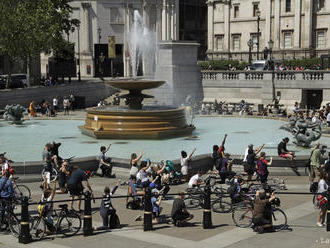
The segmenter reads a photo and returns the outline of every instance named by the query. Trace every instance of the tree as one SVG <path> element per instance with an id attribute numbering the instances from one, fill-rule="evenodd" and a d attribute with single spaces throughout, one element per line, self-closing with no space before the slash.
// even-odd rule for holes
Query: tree
<path id="1" fill-rule="evenodd" d="M 79 20 L 75 19 L 71 19 L 72 8 L 69 4 L 70 0 L 0 0 L 0 54 L 8 55 L 10 64 L 16 61 L 21 60 L 26 61 L 28 69 L 30 66 L 31 57 L 39 56 L 41 52 L 51 53 L 50 52 L 69 48 L 68 42 L 64 39 L 63 34 L 73 32 L 75 28 L 79 24 Z"/>

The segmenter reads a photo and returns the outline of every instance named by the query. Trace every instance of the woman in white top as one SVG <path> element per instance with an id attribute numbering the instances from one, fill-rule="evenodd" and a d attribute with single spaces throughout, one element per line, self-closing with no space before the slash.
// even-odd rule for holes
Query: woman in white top
<path id="1" fill-rule="evenodd" d="M 130 172 L 130 176 L 132 176 L 136 177 L 136 176 L 138 172 L 138 163 L 142 157 L 143 156 L 143 152 L 142 151 L 138 157 L 135 152 L 131 154 L 130 166 L 131 164 Z"/>
<path id="2" fill-rule="evenodd" d="M 181 151 L 181 172 L 184 177 L 184 182 L 187 182 L 189 180 L 188 169 L 188 162 L 191 158 L 196 150 L 196 148 L 195 147 L 189 156 L 186 155 L 188 154 L 184 151 Z"/>
<path id="3" fill-rule="evenodd" d="M 318 200 L 320 204 L 320 213 L 319 211 L 317 226 L 321 226 L 320 227 L 325 225 L 325 219 L 327 208 L 327 201 L 326 203 L 323 195 L 318 195 Z M 322 171 L 320 174 L 320 179 L 318 185 L 318 192 L 316 193 L 324 193 L 328 191 L 328 186 L 326 182 L 327 174 L 326 172 Z M 330 200 L 329 198 L 328 200 Z"/>

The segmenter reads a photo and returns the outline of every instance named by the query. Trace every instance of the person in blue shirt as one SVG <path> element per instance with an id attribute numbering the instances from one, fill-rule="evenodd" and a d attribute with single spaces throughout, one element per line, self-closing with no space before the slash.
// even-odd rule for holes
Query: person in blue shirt
<path id="1" fill-rule="evenodd" d="M 160 206 L 162 199 L 162 195 L 159 195 L 159 191 L 157 189 L 153 189 L 152 192 L 152 196 L 151 201 L 152 205 L 152 209 L 153 221 L 152 219 L 153 224 L 158 224 L 159 222 L 159 217 L 162 210 L 162 208 Z"/>
<path id="2" fill-rule="evenodd" d="M 7 204 L 10 204 L 11 202 L 15 197 L 15 192 L 13 186 L 13 184 L 9 177 L 10 177 L 10 174 L 7 170 L 4 175 L 0 179 L 0 214 L 1 220 L 2 222 L 3 218 Z"/>

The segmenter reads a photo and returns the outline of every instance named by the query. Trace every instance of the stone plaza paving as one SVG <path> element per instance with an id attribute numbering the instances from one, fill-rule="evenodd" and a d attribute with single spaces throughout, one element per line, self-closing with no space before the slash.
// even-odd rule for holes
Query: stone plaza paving
<path id="1" fill-rule="evenodd" d="M 284 210 L 288 217 L 289 230 L 273 233 L 257 234 L 250 228 L 239 228 L 235 226 L 231 218 L 231 214 L 219 214 L 212 212 L 213 229 L 202 229 L 202 221 L 203 209 L 191 210 L 195 217 L 191 222 L 191 225 L 184 227 L 175 227 L 170 223 L 165 223 L 154 226 L 155 231 L 143 232 L 143 222 L 134 220 L 137 215 L 143 215 L 143 211 L 137 210 L 128 210 L 125 206 L 125 199 L 113 199 L 112 202 L 116 210 L 121 222 L 122 228 L 109 231 L 105 231 L 95 232 L 94 236 L 84 237 L 81 230 L 79 234 L 73 237 L 63 239 L 61 235 L 48 237 L 41 241 L 31 243 L 27 245 L 19 244 L 17 239 L 9 234 L 0 234 L 0 247 L 43 247 L 54 248 L 77 247 L 95 247 L 99 248 L 106 247 L 194 247 L 275 247 L 330 247 L 330 232 L 327 233 L 325 228 L 316 227 L 316 220 L 318 211 L 312 206 L 312 195 L 279 195 L 281 202 L 281 209 Z M 112 179 L 93 177 L 90 181 L 96 197 L 101 196 L 104 186 L 109 185 L 114 186 L 118 179 L 126 180 L 128 176 L 128 169 L 115 168 L 117 179 Z M 308 192 L 308 177 L 293 177 L 287 177 L 288 192 Z M 33 201 L 38 201 L 42 192 L 39 187 L 40 183 L 26 183 L 31 189 Z M 96 203 L 92 203 L 93 211 L 93 226 L 97 226 L 101 225 L 101 220 L 97 209 L 100 205 L 100 199 Z M 169 217 L 173 200 L 171 199 L 162 202 L 163 214 Z M 175 193 L 184 190 L 187 185 L 180 185 L 176 186 L 172 186 L 170 193 Z M 127 186 L 120 186 L 115 195 L 126 195 L 127 191 Z M 68 199 L 68 195 L 56 195 L 55 200 Z M 36 205 L 28 207 L 31 213 L 36 212 Z"/>

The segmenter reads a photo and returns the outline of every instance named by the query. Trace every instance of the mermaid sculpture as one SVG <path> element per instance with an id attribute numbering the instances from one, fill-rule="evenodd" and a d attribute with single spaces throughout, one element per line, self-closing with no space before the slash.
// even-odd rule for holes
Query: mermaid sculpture
<path id="1" fill-rule="evenodd" d="M 5 113 L 3 115 L 4 119 L 8 121 L 10 121 L 14 124 L 21 124 L 22 122 L 23 114 L 26 110 L 23 106 L 16 104 L 18 105 L 6 105 L 5 109 Z"/>

